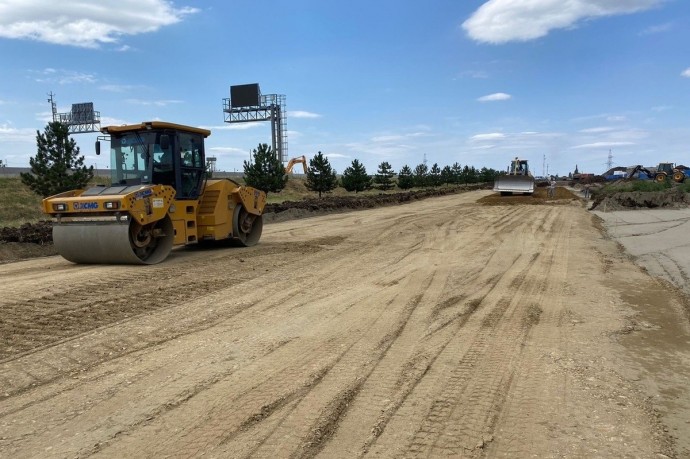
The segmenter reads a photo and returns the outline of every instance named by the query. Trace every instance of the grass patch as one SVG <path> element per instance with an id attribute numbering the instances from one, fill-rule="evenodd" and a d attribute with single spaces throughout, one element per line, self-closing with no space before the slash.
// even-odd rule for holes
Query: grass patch
<path id="1" fill-rule="evenodd" d="M 615 193 L 636 192 L 657 192 L 667 190 L 674 186 L 670 181 L 660 182 L 649 180 L 633 180 L 626 182 L 621 182 L 608 184 L 601 188 L 592 190 L 592 194 L 594 197 L 599 196 L 607 196 Z M 690 191 L 690 183 L 685 183 L 680 185 L 686 189 L 682 190 L 686 192 Z"/>
<path id="2" fill-rule="evenodd" d="M 20 177 L 0 177 L 0 227 L 10 226 L 13 227 L 29 222 L 34 223 L 40 220 L 47 219 L 41 210 L 41 202 L 42 198 L 21 182 Z"/>
<path id="3" fill-rule="evenodd" d="M 25 223 L 35 223 L 39 221 L 48 219 L 49 217 L 43 213 L 41 205 L 42 197 L 36 194 L 27 186 L 22 182 L 20 177 L 0 177 L 0 227 L 18 227 Z M 94 177 L 88 186 L 92 186 L 97 184 L 104 185 L 109 185 L 110 177 L 101 176 L 99 177 Z"/>

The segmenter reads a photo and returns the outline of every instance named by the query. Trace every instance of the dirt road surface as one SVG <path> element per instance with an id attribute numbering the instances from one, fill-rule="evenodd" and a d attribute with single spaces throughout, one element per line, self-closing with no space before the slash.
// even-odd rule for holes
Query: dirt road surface
<path id="1" fill-rule="evenodd" d="M 261 244 L 250 249 L 178 250 L 163 264 L 145 267 L 76 266 L 56 256 L 0 265 L 0 457 L 382 457 L 687 457 L 690 453 L 689 369 L 690 337 L 683 296 L 636 266 L 577 200 L 540 205 L 482 206 L 475 201 L 490 192 L 479 191 L 396 206 L 266 225 Z"/>
<path id="2" fill-rule="evenodd" d="M 643 266 L 654 276 L 662 277 L 690 294 L 690 208 L 682 209 L 650 209 L 630 211 L 593 212 L 604 221 L 607 231 L 611 235 L 625 247 L 626 251 L 635 257 L 639 264 Z"/>

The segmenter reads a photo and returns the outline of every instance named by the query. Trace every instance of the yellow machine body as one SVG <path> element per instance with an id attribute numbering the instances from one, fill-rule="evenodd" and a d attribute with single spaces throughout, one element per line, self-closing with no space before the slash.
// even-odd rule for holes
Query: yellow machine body
<path id="1" fill-rule="evenodd" d="M 112 263 L 153 264 L 163 261 L 169 254 L 173 246 L 194 244 L 205 241 L 235 240 L 239 245 L 252 246 L 258 242 L 263 228 L 262 214 L 266 203 L 266 193 L 228 179 L 206 179 L 203 140 L 211 131 L 163 122 L 149 122 L 138 125 L 107 127 L 102 131 L 111 135 L 111 165 L 113 185 L 65 192 L 43 199 L 43 211 L 53 218 L 53 241 L 58 252 L 65 258 L 76 263 Z M 162 159 L 167 154 L 171 155 L 169 166 L 163 166 Z"/>

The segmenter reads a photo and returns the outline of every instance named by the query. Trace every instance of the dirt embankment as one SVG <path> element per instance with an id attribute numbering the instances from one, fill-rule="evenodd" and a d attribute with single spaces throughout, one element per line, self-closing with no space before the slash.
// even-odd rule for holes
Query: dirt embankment
<path id="1" fill-rule="evenodd" d="M 374 195 L 332 196 L 269 204 L 265 207 L 264 216 L 265 222 L 276 222 L 317 215 L 349 210 L 372 208 L 405 203 L 436 196 L 440 196 L 482 188 L 486 184 L 477 184 L 447 188 Z M 0 260 L 6 259 L 5 255 L 13 251 L 16 256 L 12 259 L 44 255 L 51 255 L 55 253 L 52 247 L 52 223 L 48 221 L 41 221 L 37 223 L 27 223 L 18 227 L 0 227 Z M 22 247 L 28 244 L 38 247 Z"/>
<path id="2" fill-rule="evenodd" d="M 487 184 L 475 184 L 455 187 L 373 195 L 327 196 L 322 197 L 268 204 L 264 212 L 264 222 L 271 223 L 352 210 L 365 209 L 408 203 L 423 199 L 468 191 L 476 189 L 487 188 Z M 53 255 L 57 253 L 52 244 L 52 224 L 49 220 L 36 223 L 27 223 L 19 227 L 0 227 L 0 263 L 39 256 Z M 595 192 L 591 209 L 606 211 L 640 208 L 673 208 L 688 207 L 690 200 L 689 195 L 678 188 L 672 188 L 668 190 L 657 192 Z M 537 187 L 533 195 L 502 196 L 496 192 L 480 199 L 478 203 L 485 205 L 525 205 L 562 204 L 579 199 L 564 187 L 558 187 L 553 198 L 547 197 L 547 188 Z"/>
<path id="3" fill-rule="evenodd" d="M 643 191 L 621 192 L 603 192 L 595 193 L 593 197 L 593 203 L 591 209 L 603 211 L 611 211 L 640 208 L 684 208 L 690 206 L 690 195 L 677 186 L 663 191 Z"/>
<path id="4" fill-rule="evenodd" d="M 252 248 L 176 249 L 165 263 L 143 267 L 72 264 L 58 257 L 0 265 L 0 307 L 0 457 L 22 458 L 105 457 L 470 457 L 690 457 L 688 392 L 690 336 L 673 310 L 679 301 L 618 252 L 618 246 L 602 236 L 581 204 L 503 206 L 476 205 L 489 191 L 443 196 L 426 201 L 265 225 L 261 243 Z"/>

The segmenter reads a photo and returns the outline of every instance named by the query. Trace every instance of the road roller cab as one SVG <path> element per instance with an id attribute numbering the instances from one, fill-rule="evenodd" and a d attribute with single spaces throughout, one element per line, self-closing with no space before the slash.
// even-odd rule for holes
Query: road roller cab
<path id="1" fill-rule="evenodd" d="M 101 129 L 110 139 L 110 155 L 111 185 L 70 191 L 46 198 L 43 202 L 43 210 L 53 217 L 53 239 L 56 249 L 64 258 L 77 263 L 120 263 L 151 264 L 160 262 L 166 258 L 174 245 L 186 245 L 200 242 L 232 239 L 245 247 L 258 243 L 262 229 L 262 214 L 266 201 L 266 193 L 240 184 L 228 179 L 212 180 L 206 178 L 205 166 L 204 139 L 211 134 L 208 130 L 164 122 L 145 122 L 137 125 L 111 126 Z M 100 154 L 100 141 L 95 148 Z"/>

